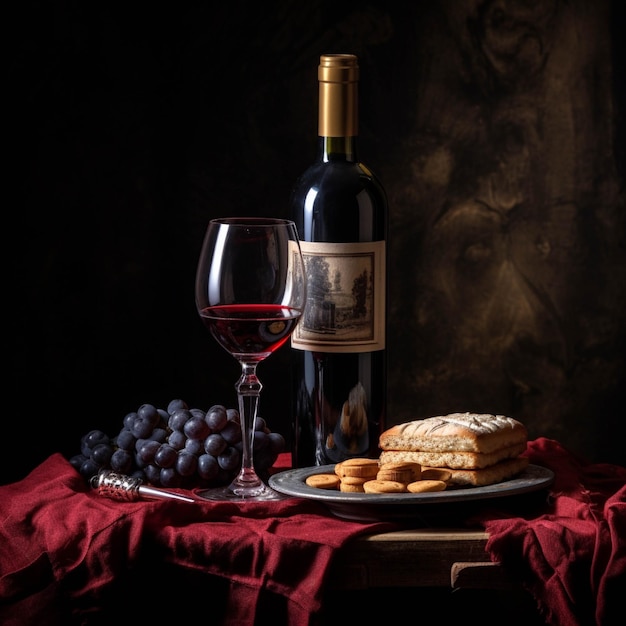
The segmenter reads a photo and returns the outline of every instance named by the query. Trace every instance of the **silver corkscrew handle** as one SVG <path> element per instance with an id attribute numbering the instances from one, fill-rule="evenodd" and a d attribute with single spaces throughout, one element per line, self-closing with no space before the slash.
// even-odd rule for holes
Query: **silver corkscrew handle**
<path id="1" fill-rule="evenodd" d="M 190 503 L 195 503 L 194 499 L 183 495 L 158 488 L 151 487 L 143 485 L 143 481 L 139 478 L 130 476 L 109 470 L 101 470 L 97 475 L 93 476 L 90 480 L 91 487 L 96 490 L 98 494 L 114 500 L 129 502 L 136 501 L 143 498 L 148 499 L 154 499 L 175 500 Z"/>

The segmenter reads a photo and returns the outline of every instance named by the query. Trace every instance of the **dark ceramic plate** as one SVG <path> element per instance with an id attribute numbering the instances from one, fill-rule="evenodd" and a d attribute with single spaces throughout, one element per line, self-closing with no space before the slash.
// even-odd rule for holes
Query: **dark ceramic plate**
<path id="1" fill-rule="evenodd" d="M 306 485 L 306 478 L 314 474 L 334 472 L 334 465 L 319 466 L 288 470 L 270 476 L 269 483 L 271 487 L 285 495 L 310 499 L 324 503 L 333 514 L 343 518 L 364 521 L 407 519 L 419 517 L 436 509 L 438 513 L 452 511 L 449 505 L 465 505 L 483 501 L 531 493 L 548 488 L 553 483 L 554 473 L 549 469 L 531 464 L 525 471 L 512 479 L 491 485 L 480 487 L 467 487 L 451 488 L 441 492 L 389 494 L 356 494 L 316 488 Z"/>

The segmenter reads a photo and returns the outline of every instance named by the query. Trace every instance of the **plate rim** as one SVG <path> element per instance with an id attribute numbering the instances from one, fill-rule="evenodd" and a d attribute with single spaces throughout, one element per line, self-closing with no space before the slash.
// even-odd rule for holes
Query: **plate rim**
<path id="1" fill-rule="evenodd" d="M 458 502 L 468 502 L 523 494 L 540 490 L 554 484 L 555 473 L 547 467 L 531 464 L 517 476 L 510 479 L 489 485 L 476 487 L 468 486 L 438 492 L 390 494 L 345 493 L 334 490 L 326 490 L 308 486 L 304 482 L 308 476 L 320 473 L 333 473 L 335 464 L 289 469 L 278 472 L 269 478 L 269 486 L 285 495 L 323 502 L 327 504 L 381 506 L 414 506 L 424 504 L 438 504 Z"/>

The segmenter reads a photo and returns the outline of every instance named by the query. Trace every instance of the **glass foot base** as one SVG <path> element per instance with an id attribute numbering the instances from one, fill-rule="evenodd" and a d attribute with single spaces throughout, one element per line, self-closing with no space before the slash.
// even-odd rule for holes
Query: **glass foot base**
<path id="1" fill-rule="evenodd" d="M 239 502 L 254 501 L 263 501 L 282 500 L 289 497 L 278 492 L 264 484 L 257 487 L 248 487 L 244 488 L 231 485 L 224 487 L 199 490 L 194 494 L 199 498 L 211 501 L 235 501 Z"/>

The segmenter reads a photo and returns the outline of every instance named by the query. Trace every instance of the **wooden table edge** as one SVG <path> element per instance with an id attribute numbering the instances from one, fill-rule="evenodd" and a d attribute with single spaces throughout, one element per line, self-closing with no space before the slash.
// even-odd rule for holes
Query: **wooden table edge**
<path id="1" fill-rule="evenodd" d="M 328 580 L 331 588 L 359 590 L 373 588 L 396 587 L 444 587 L 472 589 L 509 589 L 514 585 L 498 563 L 491 562 L 486 546 L 489 535 L 483 530 L 448 528 L 423 528 L 419 529 L 408 529 L 365 535 L 354 539 L 340 549 L 331 566 Z"/>

